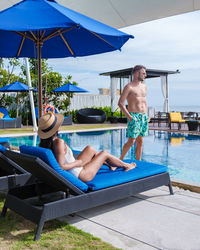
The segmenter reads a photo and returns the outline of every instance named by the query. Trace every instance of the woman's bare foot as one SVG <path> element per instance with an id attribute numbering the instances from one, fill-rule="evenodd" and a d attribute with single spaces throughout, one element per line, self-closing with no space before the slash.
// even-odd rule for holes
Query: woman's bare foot
<path id="1" fill-rule="evenodd" d="M 128 164 L 125 166 L 125 170 L 123 171 L 128 171 L 132 169 L 136 168 L 136 165 L 133 161 L 132 163 Z"/>
<path id="2" fill-rule="evenodd" d="M 115 171 L 117 167 L 109 166 L 110 170 Z"/>

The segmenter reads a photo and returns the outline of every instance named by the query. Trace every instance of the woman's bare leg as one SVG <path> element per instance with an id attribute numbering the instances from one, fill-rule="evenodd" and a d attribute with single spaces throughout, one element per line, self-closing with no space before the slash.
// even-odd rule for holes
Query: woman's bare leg
<path id="1" fill-rule="evenodd" d="M 124 170 L 131 170 L 129 169 L 131 166 L 131 169 L 136 167 L 136 164 L 132 162 L 131 164 L 123 162 L 122 160 L 114 156 L 113 155 L 106 152 L 108 155 L 108 157 L 106 161 L 109 165 L 111 168 L 112 166 L 112 170 L 116 169 L 118 167 L 122 167 L 126 169 Z"/>
<path id="2" fill-rule="evenodd" d="M 89 162 L 90 162 L 93 157 L 98 153 L 92 146 L 88 145 L 89 146 L 85 147 L 83 151 L 78 155 L 77 160 L 82 160 L 83 164 L 83 166 L 87 164 Z M 110 167 L 111 169 L 111 167 L 107 161 L 106 161 L 102 164 L 104 164 Z"/>
<path id="3" fill-rule="evenodd" d="M 83 164 L 83 166 L 90 162 L 98 152 L 91 146 L 86 146 L 88 147 L 85 147 L 83 151 L 78 155 L 77 160 L 82 160 Z"/>
<path id="4" fill-rule="evenodd" d="M 121 160 L 105 151 L 101 151 L 101 152 L 94 156 L 94 158 L 92 158 L 90 162 L 89 162 L 84 166 L 82 171 L 80 172 L 79 177 L 82 181 L 87 182 L 93 179 L 100 168 L 105 161 L 110 162 L 108 163 L 114 167 L 123 167 L 125 170 L 126 171 L 130 170 L 136 167 L 135 163 L 133 163 L 129 164 L 122 161 Z"/>

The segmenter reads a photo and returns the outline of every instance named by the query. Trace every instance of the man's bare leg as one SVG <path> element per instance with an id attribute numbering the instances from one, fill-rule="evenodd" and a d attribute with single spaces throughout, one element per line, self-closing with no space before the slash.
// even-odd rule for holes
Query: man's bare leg
<path id="1" fill-rule="evenodd" d="M 127 142 L 124 144 L 120 158 L 122 161 L 124 158 L 124 157 L 131 147 L 132 146 L 134 145 L 136 139 L 131 137 L 129 137 Z"/>
<path id="2" fill-rule="evenodd" d="M 135 150 L 136 160 L 139 160 L 140 162 L 142 155 L 143 141 L 143 137 L 142 136 L 138 136 L 136 140 L 136 146 Z"/>

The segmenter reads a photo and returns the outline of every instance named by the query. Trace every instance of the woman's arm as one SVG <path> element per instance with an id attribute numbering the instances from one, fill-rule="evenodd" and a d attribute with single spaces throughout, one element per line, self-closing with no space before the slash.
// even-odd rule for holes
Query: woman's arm
<path id="1" fill-rule="evenodd" d="M 56 159 L 58 162 L 60 166 L 63 170 L 69 170 L 75 167 L 81 167 L 82 165 L 82 160 L 75 160 L 74 162 L 70 163 L 65 163 L 66 145 L 64 141 L 65 140 L 63 140 L 59 138 L 60 139 L 56 139 L 53 144 L 54 148 L 54 152 Z"/>

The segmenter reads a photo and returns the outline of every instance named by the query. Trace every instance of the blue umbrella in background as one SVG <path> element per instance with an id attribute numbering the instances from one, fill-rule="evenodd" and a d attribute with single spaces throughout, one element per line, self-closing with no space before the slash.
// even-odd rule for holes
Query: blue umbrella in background
<path id="1" fill-rule="evenodd" d="M 18 81 L 16 81 L 12 83 L 1 88 L 0 87 L 0 92 L 27 92 L 29 91 L 29 87 L 25 84 Z M 37 91 L 37 89 L 35 89 L 33 88 L 33 89 L 30 90 Z"/>
<path id="2" fill-rule="evenodd" d="M 17 115 L 16 115 L 18 118 L 18 112 L 19 108 L 18 110 L 19 103 L 18 92 L 29 92 L 29 91 L 29 87 L 25 84 L 18 81 L 16 81 L 12 83 L 1 88 L 0 87 L 0 92 L 16 92 L 17 94 L 16 98 L 17 108 Z M 35 91 L 36 91 L 38 90 L 33 88 L 31 89 L 30 90 Z"/>
<path id="3" fill-rule="evenodd" d="M 56 92 L 61 92 L 76 93 L 74 92 L 79 93 L 84 92 L 88 92 L 88 91 L 77 86 L 71 83 L 68 83 L 60 87 L 56 88 L 53 90 L 51 91 Z M 71 102 L 70 101 L 69 99 L 69 106 Z M 69 98 L 70 100 L 70 97 Z"/>
<path id="4" fill-rule="evenodd" d="M 60 87 L 56 88 L 53 90 L 51 91 L 56 92 L 88 92 L 88 91 L 77 86 L 73 84 L 69 83 L 66 84 Z"/>
<path id="5" fill-rule="evenodd" d="M 41 58 L 55 58 L 70 57 L 85 56 L 118 50 L 130 39 L 134 37 L 92 19 L 58 4 L 55 0 L 25 0 L 7 9 L 0 12 L 0 57 L 30 57 L 38 59 L 38 79 L 39 101 L 39 116 L 42 116 L 42 89 Z"/>

